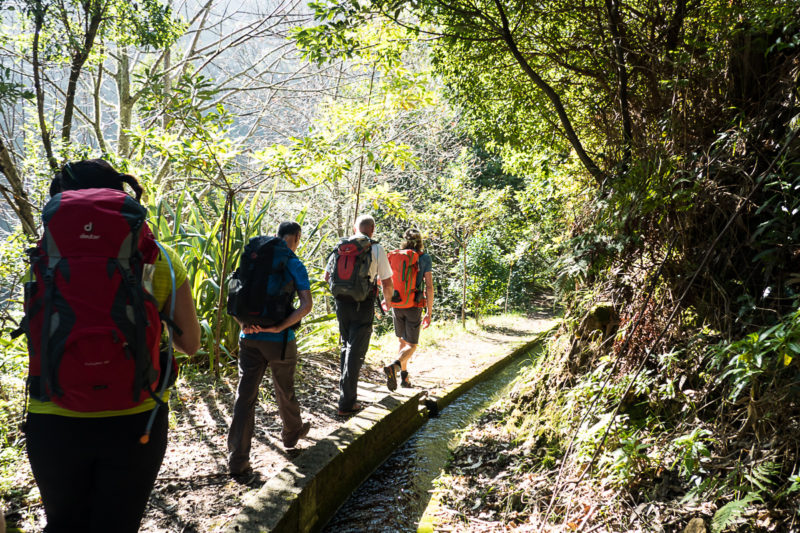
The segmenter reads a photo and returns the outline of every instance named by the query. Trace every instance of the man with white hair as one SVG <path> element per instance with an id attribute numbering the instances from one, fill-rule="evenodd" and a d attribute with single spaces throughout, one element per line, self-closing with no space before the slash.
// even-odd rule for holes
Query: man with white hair
<path id="1" fill-rule="evenodd" d="M 362 406 L 357 400 L 358 377 L 368 349 L 374 321 L 378 281 L 381 286 L 384 295 L 393 295 L 392 272 L 385 249 L 372 238 L 375 228 L 375 221 L 371 215 L 361 215 L 355 220 L 353 236 L 343 239 L 331 255 L 326 268 L 325 280 L 329 282 L 335 300 L 341 340 L 340 355 L 340 378 L 338 412 L 340 416 L 352 415 L 361 410 Z"/>

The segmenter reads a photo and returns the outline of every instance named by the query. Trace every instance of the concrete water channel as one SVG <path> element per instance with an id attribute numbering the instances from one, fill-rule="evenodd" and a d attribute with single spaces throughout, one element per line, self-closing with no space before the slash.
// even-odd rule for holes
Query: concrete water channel
<path id="1" fill-rule="evenodd" d="M 487 408 L 505 395 L 522 369 L 530 365 L 538 347 L 534 347 L 528 352 L 522 354 L 494 375 L 470 389 L 441 411 L 437 417 L 431 418 L 388 458 L 345 502 L 323 529 L 323 533 L 389 533 L 418 531 L 419 523 L 430 501 L 432 483 L 446 465 L 450 455 L 450 451 L 457 443 L 459 432 L 473 421 Z"/>
<path id="2" fill-rule="evenodd" d="M 244 510 L 228 525 L 227 532 L 247 533 L 264 532 L 316 532 L 337 533 L 414 531 L 430 499 L 431 483 L 445 465 L 454 436 L 503 393 L 540 343 L 541 334 L 532 339 L 508 348 L 507 352 L 470 379 L 452 386 L 435 398 L 428 398 L 424 391 L 399 389 L 363 411 L 326 437 L 309 448 L 246 500 Z M 429 409 L 440 412 L 438 417 L 429 419 Z"/>

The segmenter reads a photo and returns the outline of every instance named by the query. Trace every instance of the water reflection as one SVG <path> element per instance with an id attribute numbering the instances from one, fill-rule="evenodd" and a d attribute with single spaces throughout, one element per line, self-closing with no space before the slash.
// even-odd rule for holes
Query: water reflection
<path id="1" fill-rule="evenodd" d="M 531 362 L 530 357 L 524 357 L 511 364 L 492 378 L 476 386 L 443 410 L 438 418 L 432 418 L 404 444 L 399 448 L 355 491 L 323 529 L 323 533 L 383 533 L 412 532 L 417 530 L 417 525 L 429 501 L 432 481 L 437 477 L 449 458 L 451 449 L 456 443 L 458 432 L 474 420 L 483 411 L 507 392 L 518 373 Z"/>

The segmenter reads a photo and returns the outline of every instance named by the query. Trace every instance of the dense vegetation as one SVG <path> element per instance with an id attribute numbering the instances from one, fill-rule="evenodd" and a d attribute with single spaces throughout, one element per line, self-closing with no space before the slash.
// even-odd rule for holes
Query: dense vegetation
<path id="1" fill-rule="evenodd" d="M 161 239 L 179 249 L 187 265 L 204 330 L 204 350 L 194 364 L 223 373 L 233 368 L 236 329 L 220 310 L 228 274 L 245 239 L 289 217 L 301 221 L 306 233 L 301 255 L 311 269 L 316 304 L 303 348 L 330 346 L 335 339 L 320 268 L 335 239 L 347 232 L 355 214 L 367 210 L 376 216 L 383 243 L 395 246 L 404 227 L 421 226 L 435 261 L 438 317 L 526 309 L 537 290 L 554 290 L 566 307 L 565 323 L 550 343 L 550 354 L 531 376 L 502 418 L 525 453 L 517 474 L 557 467 L 550 498 L 522 498 L 517 514 L 559 524 L 568 522 L 569 478 L 619 496 L 606 506 L 609 531 L 633 528 L 622 509 L 655 499 L 681 502 L 707 517 L 713 529 L 789 530 L 798 513 L 797 391 L 800 339 L 798 308 L 800 212 L 800 3 L 772 1 L 600 1 L 450 0 L 331 2 L 272 2 L 231 14 L 211 2 L 180 8 L 148 0 L 134 9 L 119 0 L 1 3 L 0 164 L 6 239 L 1 251 L 3 331 L 18 320 L 22 251 L 35 236 L 50 174 L 66 160 L 103 156 L 146 182 L 153 223 Z M 25 348 L 2 337 L 0 393 L 4 468 L 20 459 L 13 421 L 20 411 Z M 661 528 L 685 523 L 662 517 Z"/>

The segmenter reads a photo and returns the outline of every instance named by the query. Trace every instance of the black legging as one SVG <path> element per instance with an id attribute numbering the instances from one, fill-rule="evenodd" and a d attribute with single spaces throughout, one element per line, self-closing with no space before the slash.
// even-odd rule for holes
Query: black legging
<path id="1" fill-rule="evenodd" d="M 47 519 L 46 533 L 92 532 L 117 533 L 137 532 L 166 450 L 168 422 L 168 408 L 160 407 L 151 431 L 149 444 L 142 445 L 139 441 L 151 412 L 124 416 L 91 419 L 29 413 L 25 429 L 27 451 L 35 479 L 41 494 Z"/>

